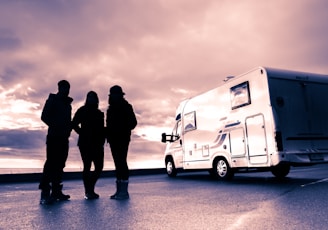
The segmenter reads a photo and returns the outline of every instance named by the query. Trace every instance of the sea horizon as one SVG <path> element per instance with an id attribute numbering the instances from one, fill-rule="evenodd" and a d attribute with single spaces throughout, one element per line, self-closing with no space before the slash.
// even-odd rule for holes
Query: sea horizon
<path id="1" fill-rule="evenodd" d="M 38 173 L 42 173 L 43 169 L 44 168 L 0 168 L 0 175 L 15 174 L 25 174 Z M 145 169 L 156 169 L 165 168 L 162 166 L 156 165 L 158 166 L 150 167 L 145 167 L 129 168 L 130 170 Z M 83 170 L 83 168 L 66 168 L 65 167 L 64 172 L 82 172 Z M 115 170 L 115 168 L 104 168 L 103 171 L 108 171 Z"/>
<path id="2" fill-rule="evenodd" d="M 164 164 L 162 160 L 159 158 L 151 159 L 143 158 L 141 161 L 136 159 L 132 159 L 128 160 L 128 163 L 129 169 L 133 170 L 138 169 L 147 169 L 164 168 Z M 0 175 L 9 174 L 19 174 L 38 173 L 42 173 L 43 169 L 43 168 L 42 164 L 37 165 L 37 167 L 8 167 L 4 164 L 0 164 Z M 83 168 L 83 166 L 82 161 L 68 160 L 64 169 L 64 172 L 82 172 Z M 103 171 L 115 170 L 115 167 L 113 161 L 105 161 Z M 93 166 L 91 169 L 93 170 Z"/>

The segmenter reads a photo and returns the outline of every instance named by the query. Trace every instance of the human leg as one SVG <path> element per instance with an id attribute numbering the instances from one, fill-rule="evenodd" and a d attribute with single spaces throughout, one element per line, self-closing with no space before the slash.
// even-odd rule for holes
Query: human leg
<path id="1" fill-rule="evenodd" d="M 115 163 L 116 171 L 116 178 L 117 176 L 116 185 L 117 189 L 115 194 L 110 197 L 112 199 L 122 200 L 127 199 L 129 198 L 128 187 L 129 171 L 127 163 L 127 159 L 128 147 L 129 143 L 128 141 L 124 142 L 122 142 L 122 140 L 112 144 L 111 147 L 113 158 Z"/>
<path id="2" fill-rule="evenodd" d="M 128 151 L 129 141 L 119 140 L 117 140 L 110 143 L 110 146 L 114 162 L 115 166 L 116 176 L 117 180 L 128 180 L 129 178 L 129 171 L 127 161 L 127 157 Z"/>
<path id="3" fill-rule="evenodd" d="M 90 200 L 99 198 L 99 195 L 95 193 L 94 189 L 97 181 L 103 168 L 103 148 L 102 151 L 102 165 L 99 165 L 99 163 L 95 157 L 95 156 L 99 155 L 99 149 L 93 147 L 87 146 L 80 146 L 80 150 L 83 162 L 83 181 L 85 192 L 84 198 L 87 200 Z M 95 171 L 91 173 L 91 165 L 93 161 L 95 166 Z"/>
<path id="4" fill-rule="evenodd" d="M 65 166 L 68 155 L 69 145 L 68 139 L 56 138 L 55 141 L 52 146 L 52 150 L 50 151 L 54 151 L 56 156 L 53 161 L 54 161 L 54 167 L 53 165 L 54 171 L 52 181 L 52 191 L 51 195 L 54 199 L 59 200 L 67 200 L 71 197 L 68 195 L 66 195 L 62 193 L 63 184 L 62 183 L 63 170 Z"/>
<path id="5" fill-rule="evenodd" d="M 41 195 L 40 204 L 50 204 L 54 202 L 55 201 L 53 197 L 51 195 L 51 189 L 52 189 L 51 185 L 50 185 L 53 180 L 55 172 L 56 157 L 56 152 L 54 148 L 54 142 L 51 137 L 47 137 L 46 148 L 46 160 L 43 169 L 43 171 L 39 185 L 39 189 L 41 190 Z"/>
<path id="6" fill-rule="evenodd" d="M 41 204 L 51 204 L 55 201 L 51 196 L 51 188 L 50 184 L 51 178 L 51 166 L 50 168 L 51 162 L 48 160 L 47 159 L 44 165 L 43 173 L 41 177 L 41 182 L 40 180 L 39 188 L 41 191 L 40 205 Z"/>
<path id="7" fill-rule="evenodd" d="M 85 193 L 85 197 L 87 200 L 87 194 L 91 193 L 90 192 L 90 174 L 91 164 L 92 162 L 90 157 L 89 156 L 89 150 L 88 146 L 86 146 L 80 145 L 79 148 L 83 164 L 83 169 L 82 176 Z"/>
<path id="8" fill-rule="evenodd" d="M 104 150 L 103 146 L 96 146 L 95 149 L 94 156 L 92 157 L 94 165 L 95 168 L 93 172 L 91 172 L 90 183 L 92 191 L 91 189 L 91 191 L 94 196 L 94 197 L 98 198 L 100 196 L 94 192 L 95 186 L 102 172 L 104 164 Z"/>

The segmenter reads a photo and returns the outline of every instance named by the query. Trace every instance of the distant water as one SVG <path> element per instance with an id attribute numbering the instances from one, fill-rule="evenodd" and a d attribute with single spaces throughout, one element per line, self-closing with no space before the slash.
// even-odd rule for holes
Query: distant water
<path id="1" fill-rule="evenodd" d="M 40 173 L 44 170 L 41 168 L 0 168 L 0 175 L 3 174 L 19 174 L 36 173 Z M 70 168 L 63 170 L 66 172 L 78 172 L 83 170 L 81 169 L 75 169 Z M 106 170 L 105 168 L 104 170 Z M 110 170 L 109 168 L 108 170 Z"/>
<path id="2" fill-rule="evenodd" d="M 38 173 L 42 172 L 43 169 L 39 168 L 19 168 L 21 169 L 17 168 L 0 168 L 0 174 L 16 174 L 33 173 Z"/>
<path id="3" fill-rule="evenodd" d="M 128 163 L 129 165 L 129 169 L 141 169 L 158 168 L 162 168 L 164 167 L 162 162 L 160 161 L 154 161 L 134 162 L 133 161 Z M 44 168 L 0 168 L 0 175 L 5 174 L 17 174 L 36 173 L 42 173 L 43 169 Z M 82 165 L 81 163 L 78 167 L 66 167 L 63 172 L 80 172 L 83 170 Z M 102 170 L 106 171 L 111 170 L 115 170 L 113 163 L 109 164 L 105 164 L 104 169 Z M 77 164 L 72 164 L 75 165 Z"/>

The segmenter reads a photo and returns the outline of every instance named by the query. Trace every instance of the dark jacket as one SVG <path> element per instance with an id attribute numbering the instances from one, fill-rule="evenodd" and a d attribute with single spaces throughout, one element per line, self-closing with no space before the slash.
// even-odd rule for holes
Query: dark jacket
<path id="1" fill-rule="evenodd" d="M 110 104 L 107 111 L 106 122 L 106 129 L 107 139 L 109 143 L 111 140 L 120 139 L 122 138 L 126 140 L 130 140 L 131 133 L 131 129 L 132 130 L 136 127 L 137 123 L 136 117 L 132 106 L 123 98 L 121 98 L 121 99 L 113 101 L 112 100 Z"/>
<path id="2" fill-rule="evenodd" d="M 69 97 L 62 97 L 57 94 L 50 94 L 45 104 L 41 115 L 41 119 L 48 127 L 48 136 L 53 137 L 58 137 L 69 138 L 72 128 L 71 127 L 71 111 L 72 109 L 71 104 L 73 99 Z"/>
<path id="3" fill-rule="evenodd" d="M 79 134 L 78 145 L 81 146 L 100 146 L 104 145 L 105 139 L 104 117 L 104 113 L 99 110 L 95 105 L 84 105 L 78 109 L 74 116 L 72 123 L 73 129 Z"/>

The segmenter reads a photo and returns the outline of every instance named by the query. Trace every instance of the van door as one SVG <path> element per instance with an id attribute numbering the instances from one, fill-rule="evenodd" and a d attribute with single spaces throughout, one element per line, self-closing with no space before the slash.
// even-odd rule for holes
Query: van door
<path id="1" fill-rule="evenodd" d="M 238 157 L 245 156 L 246 152 L 245 147 L 245 143 L 244 132 L 242 128 L 238 128 L 238 129 L 231 130 L 229 134 L 230 140 L 230 150 L 232 157 Z"/>
<path id="2" fill-rule="evenodd" d="M 267 163 L 268 159 L 267 148 L 266 135 L 265 131 L 264 118 L 263 114 L 260 114 L 252 116 L 246 118 L 246 132 L 248 147 L 248 152 L 249 160 L 250 164 L 260 164 Z"/>
<path id="3" fill-rule="evenodd" d="M 178 168 L 182 167 L 183 161 L 183 142 L 181 132 L 182 131 L 181 128 L 181 120 L 178 120 L 172 134 L 178 138 L 172 142 L 170 148 L 172 151 L 172 156 L 174 157 L 175 165 L 176 163 L 175 167 Z"/>
<path id="4" fill-rule="evenodd" d="M 236 128 L 238 129 L 234 129 L 229 132 L 230 145 L 231 161 L 231 167 L 247 167 L 248 165 L 248 160 L 246 152 L 245 139 L 245 133 L 243 128 Z"/>

